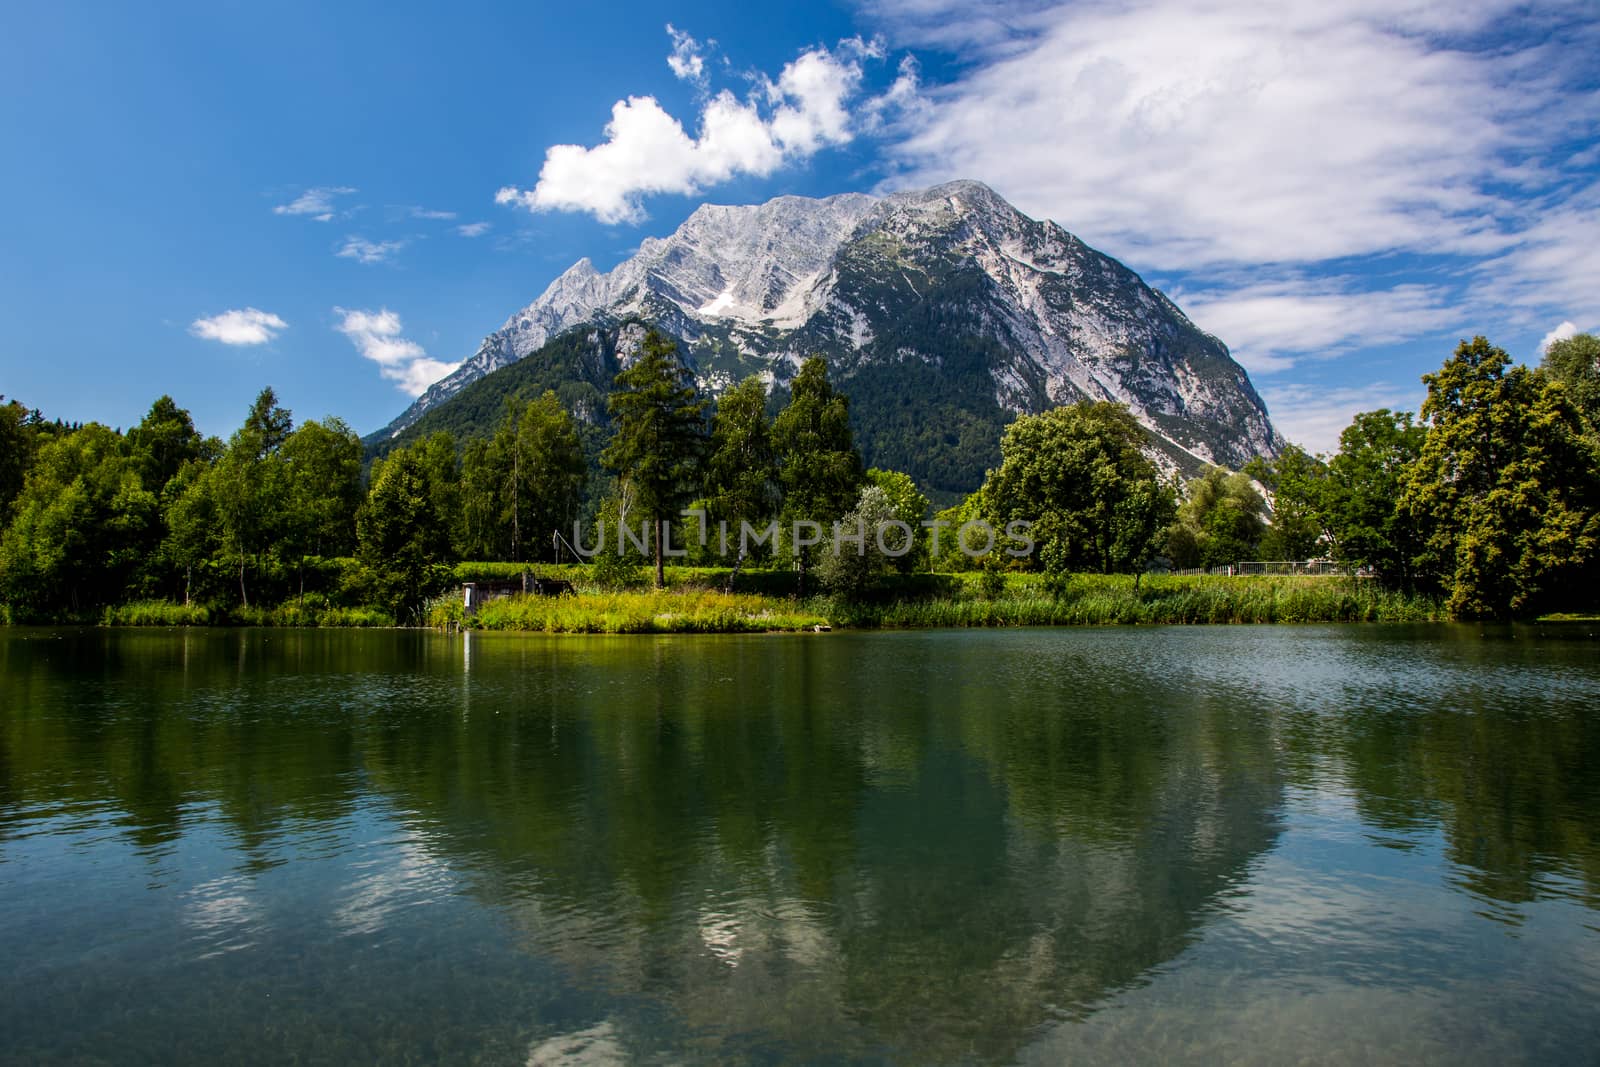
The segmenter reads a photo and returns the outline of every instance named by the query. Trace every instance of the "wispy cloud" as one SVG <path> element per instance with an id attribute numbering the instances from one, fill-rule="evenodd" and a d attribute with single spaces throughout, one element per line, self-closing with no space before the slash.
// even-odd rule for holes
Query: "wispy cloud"
<path id="1" fill-rule="evenodd" d="M 487 222 L 475 222 L 456 226 L 456 232 L 462 237 L 473 238 L 482 236 L 491 230 L 491 224 Z"/>
<path id="2" fill-rule="evenodd" d="M 411 218 L 425 220 L 453 220 L 457 218 L 457 213 L 453 211 L 428 209 L 420 206 L 414 206 L 409 209 L 408 213 Z"/>
<path id="3" fill-rule="evenodd" d="M 214 316 L 198 318 L 191 324 L 189 332 L 196 337 L 236 346 L 247 346 L 264 344 L 274 340 L 278 332 L 288 328 L 288 324 L 277 315 L 254 308 L 226 310 Z"/>
<path id="4" fill-rule="evenodd" d="M 343 244 L 335 254 L 340 257 L 354 259 L 363 264 L 374 264 L 387 261 L 407 245 L 408 241 L 401 239 L 375 242 L 359 236 L 347 236 Z"/>
<path id="5" fill-rule="evenodd" d="M 980 4 L 984 18 L 969 18 L 966 3 L 901 0 L 899 32 L 959 46 L 942 20 L 960 13 L 976 63 L 956 82 L 938 91 L 915 131 L 893 150 L 912 185 L 966 175 L 983 177 L 1030 212 L 1061 218 L 1090 239 L 1162 269 L 1193 269 L 1223 263 L 1312 262 L 1392 250 L 1485 254 L 1510 246 L 1520 187 L 1548 180 L 1535 163 L 1539 146 L 1596 129 L 1593 101 L 1562 89 L 1544 36 L 1475 50 L 1476 35 L 1501 27 L 1515 0 L 1477 0 L 1445 9 L 1421 0 L 1290 0 L 1265 6 L 1253 0 L 1120 0 L 1046 7 L 1035 3 Z M 1578 6 L 1555 0 L 1544 6 L 1577 14 Z"/>
<path id="6" fill-rule="evenodd" d="M 508 186 L 498 191 L 495 202 L 536 210 L 584 211 L 609 224 L 644 220 L 643 197 L 663 193 L 691 194 L 739 175 L 764 176 L 826 148 L 851 142 L 861 125 L 851 110 L 859 107 L 877 118 L 882 108 L 860 100 L 864 61 L 884 59 L 882 45 L 853 37 L 834 46 L 809 49 L 784 67 L 775 81 L 758 75 L 755 90 L 742 100 L 727 89 L 702 99 L 697 135 L 693 136 L 651 96 L 630 97 L 615 104 L 601 145 L 557 145 L 549 148 L 536 185 L 531 190 Z M 694 41 L 674 29 L 673 70 L 692 80 L 706 74 Z"/>
<path id="7" fill-rule="evenodd" d="M 1269 386 L 1261 390 L 1274 424 L 1286 438 L 1314 453 L 1332 453 L 1337 451 L 1340 435 L 1357 413 L 1385 408 L 1417 412 L 1422 398 L 1422 387 L 1399 388 L 1386 382 L 1350 387 L 1333 387 L 1306 385 Z"/>
<path id="8" fill-rule="evenodd" d="M 341 318 L 334 328 L 348 338 L 363 357 L 378 364 L 380 373 L 385 378 L 395 382 L 400 390 L 413 397 L 420 395 L 431 384 L 455 370 L 461 364 L 443 362 L 429 357 L 421 345 L 402 336 L 403 326 L 399 315 L 384 307 L 377 310 L 347 309 L 336 307 L 333 311 Z"/>
<path id="9" fill-rule="evenodd" d="M 307 189 L 291 202 L 273 207 L 274 214 L 288 216 L 306 216 L 321 222 L 330 222 L 337 214 L 335 203 L 337 198 L 357 193 L 357 189 L 350 187 L 317 187 Z"/>
<path id="10" fill-rule="evenodd" d="M 665 27 L 673 43 L 673 50 L 667 59 L 668 66 L 676 77 L 703 89 L 707 87 L 709 81 L 702 44 L 689 34 L 675 28 L 670 23 Z"/>
<path id="11" fill-rule="evenodd" d="M 1472 297 L 1479 302 L 1512 308 L 1529 325 L 1549 320 L 1547 314 L 1553 312 L 1580 322 L 1600 322 L 1600 182 L 1595 182 L 1569 195 L 1543 198 L 1524 210 L 1529 217 L 1516 234 L 1515 242 L 1500 254 L 1490 257 L 1479 264 Z"/>
<path id="12" fill-rule="evenodd" d="M 919 88 L 913 108 L 902 110 L 888 154 L 898 169 L 888 186 L 918 186 L 956 177 L 981 177 L 1031 215 L 1054 218 L 1117 257 L 1183 281 L 1181 303 L 1257 374 L 1279 373 L 1313 357 L 1344 354 L 1475 324 L 1536 336 L 1555 321 L 1600 322 L 1600 185 L 1594 174 L 1600 130 L 1593 62 L 1600 36 L 1590 0 L 1471 0 L 1447 6 L 1424 0 L 1089 0 L 877 0 L 862 11 L 897 45 L 936 49 L 960 58 L 951 82 Z"/>
<path id="13" fill-rule="evenodd" d="M 1295 278 L 1248 283 L 1231 289 L 1189 292 L 1174 289 L 1173 295 L 1196 325 L 1227 341 L 1235 358 L 1252 373 L 1269 373 L 1287 369 L 1303 358 L 1329 358 L 1359 347 L 1399 343 L 1455 326 L 1462 317 L 1447 292 L 1440 287 L 1405 283 L 1385 289 L 1370 289 L 1351 277 Z"/>

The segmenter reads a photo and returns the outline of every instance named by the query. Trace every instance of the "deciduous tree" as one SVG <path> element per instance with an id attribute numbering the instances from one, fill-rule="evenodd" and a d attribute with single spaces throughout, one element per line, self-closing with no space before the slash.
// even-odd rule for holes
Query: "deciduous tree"
<path id="1" fill-rule="evenodd" d="M 1041 566 L 1059 577 L 1074 571 L 1141 572 L 1159 546 L 1174 509 L 1173 492 L 1141 449 L 1146 442 L 1145 432 L 1123 404 L 1084 402 L 1017 419 L 1003 434 L 1001 466 L 989 474 L 981 493 L 991 521 L 1001 525 L 1019 520 L 1032 522 Z"/>
<path id="2" fill-rule="evenodd" d="M 1411 467 L 1400 500 L 1401 516 L 1415 522 L 1423 537 L 1416 564 L 1421 578 L 1448 593 L 1449 610 L 1460 617 L 1502 617 L 1524 613 L 1583 588 L 1593 595 L 1592 567 L 1600 544 L 1596 459 L 1593 445 L 1583 439 L 1581 419 L 1562 385 L 1545 381 L 1480 336 L 1462 343 L 1439 371 L 1423 377 L 1429 391 L 1421 412 L 1429 427 L 1419 458 Z"/>
<path id="3" fill-rule="evenodd" d="M 1380 410 L 1358 414 L 1341 435 L 1339 452 L 1329 461 L 1327 478 L 1322 491 L 1321 514 L 1335 558 L 1357 567 L 1371 567 L 1386 584 L 1409 589 L 1415 585 L 1414 561 L 1421 548 L 1415 522 L 1396 508 L 1411 467 L 1420 456 L 1427 429 L 1414 421 L 1411 413 Z"/>
<path id="4" fill-rule="evenodd" d="M 1548 348 L 1541 364 L 1541 371 L 1551 379 L 1563 385 L 1570 399 L 1584 420 L 1591 435 L 1600 435 L 1600 338 L 1592 334 L 1579 334 L 1573 337 L 1554 342 Z"/>
<path id="5" fill-rule="evenodd" d="M 444 471 L 432 440 L 396 450 L 373 467 L 371 488 L 357 518 L 358 550 L 365 584 L 376 600 L 389 608 L 400 622 L 419 617 L 425 598 L 443 590 L 451 582 L 450 514 L 440 506 L 448 499 L 436 482 L 443 477 L 455 478 L 455 470 Z"/>

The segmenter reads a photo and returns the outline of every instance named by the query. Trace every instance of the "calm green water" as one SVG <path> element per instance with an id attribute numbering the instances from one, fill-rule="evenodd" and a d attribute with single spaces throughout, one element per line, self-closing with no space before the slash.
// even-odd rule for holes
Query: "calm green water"
<path id="1" fill-rule="evenodd" d="M 0 1058 L 24 1062 L 995 1062 L 1182 1058 L 1234 1062 L 1593 1062 L 1600 1039 L 1600 650 L 1586 629 L 1221 627 L 651 639 L 294 631 L 182 632 L 0 630 Z"/>

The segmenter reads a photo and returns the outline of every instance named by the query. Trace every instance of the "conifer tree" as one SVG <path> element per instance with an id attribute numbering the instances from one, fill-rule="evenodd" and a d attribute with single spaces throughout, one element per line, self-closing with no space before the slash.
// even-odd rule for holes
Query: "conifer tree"
<path id="1" fill-rule="evenodd" d="M 652 525 L 656 588 L 664 587 L 663 528 L 666 520 L 693 497 L 700 484 L 700 463 L 705 449 L 705 403 L 699 399 L 689 372 L 677 356 L 676 345 L 652 329 L 644 338 L 638 357 L 615 378 L 617 389 L 608 400 L 608 409 L 615 422 L 615 435 L 600 457 L 602 463 L 631 485 L 638 508 Z"/>

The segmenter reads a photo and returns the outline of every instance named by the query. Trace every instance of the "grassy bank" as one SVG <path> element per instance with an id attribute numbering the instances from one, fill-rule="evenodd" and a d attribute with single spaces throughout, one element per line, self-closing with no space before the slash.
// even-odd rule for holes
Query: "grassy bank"
<path id="1" fill-rule="evenodd" d="M 586 583 L 583 569 L 540 567 L 543 576 L 568 578 L 579 586 L 577 596 L 551 597 L 520 596 L 490 601 L 470 620 L 463 619 L 460 598 L 454 588 L 438 597 L 426 615 L 432 627 L 558 633 L 742 633 L 809 630 L 819 625 L 856 628 L 1006 627 L 1019 626 L 1440 621 L 1447 617 L 1438 601 L 1381 589 L 1374 581 L 1294 577 L 1147 576 L 1135 587 L 1133 576 L 1078 575 L 1052 589 L 1036 574 L 1007 574 L 1001 588 L 987 588 L 980 574 L 922 574 L 895 576 L 865 604 L 822 596 L 794 598 L 795 574 L 784 570 L 741 573 L 737 593 L 722 593 L 727 571 L 697 568 L 672 568 L 667 590 L 604 591 Z M 392 615 L 380 609 L 337 605 L 318 594 L 268 607 L 226 607 L 147 600 L 107 608 L 92 618 L 74 620 L 110 626 L 246 626 L 377 627 L 395 625 Z M 519 574 L 521 567 L 476 564 L 478 577 L 489 565 Z"/>
<path id="2" fill-rule="evenodd" d="M 624 634 L 635 633 L 740 633 L 806 630 L 827 623 L 826 618 L 791 600 L 748 594 L 728 594 L 701 588 L 642 592 L 589 592 L 563 597 L 516 596 L 488 602 L 471 619 L 463 619 L 460 601 L 453 599 L 437 603 L 430 612 L 429 624 L 443 628 L 463 625 L 472 629 L 564 633 Z"/>
<path id="3" fill-rule="evenodd" d="M 550 598 L 518 596 L 489 602 L 472 619 L 464 619 L 460 604 L 452 598 L 439 601 L 428 616 L 431 626 L 556 633 L 669 633 L 750 632 L 808 630 L 820 624 L 857 628 L 994 627 L 1063 625 L 1378 622 L 1436 621 L 1445 618 L 1437 601 L 1383 590 L 1371 582 L 1328 578 L 1187 576 L 1143 578 L 1136 589 L 1133 576 L 1079 575 L 1050 591 L 1038 575 L 1010 575 L 998 594 L 985 595 L 979 575 L 911 575 L 894 582 L 869 603 L 852 603 L 821 596 L 805 600 L 743 593 L 729 595 L 691 584 L 719 577 L 713 574 L 684 574 L 680 585 L 657 592 L 609 592 L 581 589 L 577 596 Z M 792 583 L 792 576 L 767 574 L 767 581 L 780 577 Z"/>

